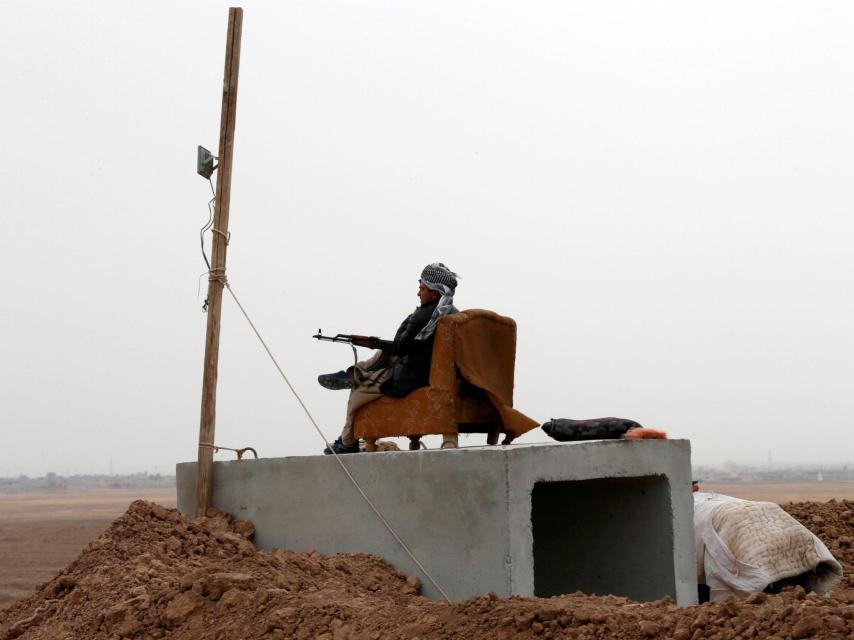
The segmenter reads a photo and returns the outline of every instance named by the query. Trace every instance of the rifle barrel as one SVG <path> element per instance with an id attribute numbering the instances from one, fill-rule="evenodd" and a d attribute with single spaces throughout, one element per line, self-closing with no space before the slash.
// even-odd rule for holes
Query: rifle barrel
<path id="1" fill-rule="evenodd" d="M 320 331 L 312 337 L 320 341 L 328 341 L 338 343 L 345 343 L 357 346 L 364 346 L 368 348 L 389 349 L 394 345 L 393 341 L 387 340 L 383 340 L 374 336 L 365 336 L 353 334 L 337 334 L 334 336 L 324 336 Z"/>

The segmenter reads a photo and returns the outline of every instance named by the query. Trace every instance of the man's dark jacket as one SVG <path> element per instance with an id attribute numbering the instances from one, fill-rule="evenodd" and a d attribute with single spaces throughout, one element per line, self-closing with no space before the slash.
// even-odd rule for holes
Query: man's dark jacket
<path id="1" fill-rule="evenodd" d="M 428 384 L 435 332 L 429 338 L 422 340 L 414 340 L 416 336 L 430 320 L 438 302 L 434 302 L 419 307 L 403 321 L 394 338 L 393 354 L 398 357 L 387 380 L 381 384 L 380 389 L 384 395 L 401 398 L 412 391 Z"/>

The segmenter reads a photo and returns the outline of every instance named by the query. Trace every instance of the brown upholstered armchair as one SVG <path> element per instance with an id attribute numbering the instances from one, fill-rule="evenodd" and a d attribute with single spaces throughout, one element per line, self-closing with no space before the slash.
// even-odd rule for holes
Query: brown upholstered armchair
<path id="1" fill-rule="evenodd" d="M 421 436 L 430 434 L 487 433 L 487 444 L 497 444 L 499 433 L 504 433 L 504 445 L 539 424 L 512 408 L 515 360 L 516 325 L 513 320 L 490 311 L 474 309 L 444 317 L 437 324 L 428 386 L 417 389 L 401 399 L 384 396 L 362 407 L 355 416 L 354 428 L 356 438 L 365 438 L 367 451 L 374 451 L 377 438 L 405 436 L 410 437 L 410 449 L 419 449 Z"/>

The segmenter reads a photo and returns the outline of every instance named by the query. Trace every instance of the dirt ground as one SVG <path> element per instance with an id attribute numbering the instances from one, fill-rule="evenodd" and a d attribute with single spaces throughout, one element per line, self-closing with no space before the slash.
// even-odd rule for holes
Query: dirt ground
<path id="1" fill-rule="evenodd" d="M 453 603 L 433 602 L 419 595 L 420 583 L 416 577 L 403 575 L 378 557 L 363 554 L 320 555 L 312 552 L 258 551 L 251 542 L 252 524 L 212 512 L 208 518 L 189 520 L 173 510 L 145 501 L 136 501 L 73 560 L 29 596 L 0 611 L 0 640 L 138 639 L 213 640 L 300 638 L 326 640 L 378 640 L 382 638 L 546 638 L 640 640 L 663 637 L 684 640 L 753 638 L 757 640 L 848 639 L 854 636 L 854 500 L 833 500 L 825 502 L 798 502 L 784 507 L 823 539 L 843 566 L 847 575 L 829 596 L 815 596 L 796 586 L 777 595 L 756 594 L 744 600 L 729 599 L 693 607 L 678 608 L 669 598 L 641 605 L 619 597 L 575 594 L 550 598 L 500 598 L 490 595 Z M 67 517 L 66 523 L 81 522 Z"/>
<path id="2" fill-rule="evenodd" d="M 115 490 L 75 492 L 59 491 L 0 493 L 0 608 L 31 594 L 36 585 L 50 579 L 77 556 L 91 540 L 96 539 L 113 520 L 123 514 L 133 499 L 145 499 L 167 506 L 175 506 L 175 489 L 116 489 Z"/>

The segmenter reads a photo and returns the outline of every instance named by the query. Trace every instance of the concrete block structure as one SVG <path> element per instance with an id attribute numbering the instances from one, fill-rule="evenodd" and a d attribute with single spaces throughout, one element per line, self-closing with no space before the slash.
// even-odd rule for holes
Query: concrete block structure
<path id="1" fill-rule="evenodd" d="M 696 603 L 696 569 L 693 546 L 693 508 L 689 441 L 683 440 L 609 441 L 479 447 L 445 450 L 387 452 L 342 456 L 349 470 L 414 553 L 454 601 L 482 594 L 551 596 L 579 591 L 592 594 L 615 594 L 646 602 L 670 595 L 681 606 Z M 212 505 L 237 517 L 251 520 L 256 527 L 255 542 L 259 548 L 314 549 L 321 553 L 364 552 L 382 556 L 402 572 L 420 576 L 426 596 L 438 599 L 439 594 L 377 518 L 330 455 L 218 462 L 214 464 Z M 195 506 L 196 463 L 177 464 L 178 509 L 191 515 Z"/>

